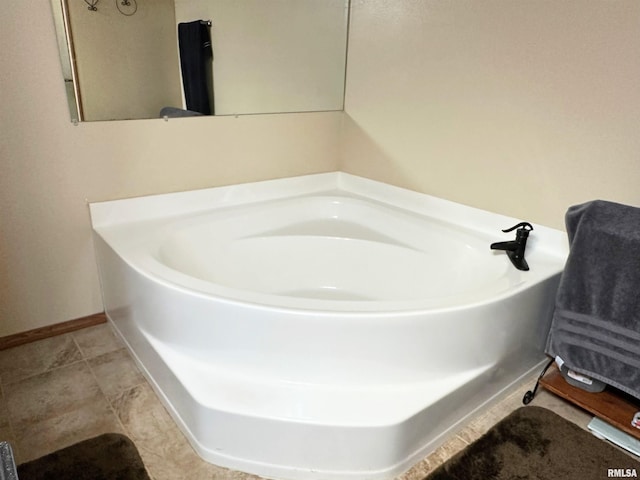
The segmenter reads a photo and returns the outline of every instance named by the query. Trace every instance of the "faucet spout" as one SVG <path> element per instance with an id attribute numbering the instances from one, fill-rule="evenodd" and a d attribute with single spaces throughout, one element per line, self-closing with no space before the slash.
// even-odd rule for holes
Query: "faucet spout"
<path id="1" fill-rule="evenodd" d="M 519 246 L 519 244 L 515 241 L 502 241 L 504 242 L 499 242 L 493 243 L 490 245 L 490 249 L 494 250 L 511 251 L 515 251 Z"/>
<path id="2" fill-rule="evenodd" d="M 528 271 L 529 267 L 527 262 L 525 259 L 525 253 L 526 245 L 529 233 L 533 229 L 532 225 L 526 222 L 522 222 L 511 228 L 502 231 L 504 232 L 508 232 L 517 228 L 516 233 L 516 239 L 512 241 L 497 242 L 490 245 L 491 250 L 500 250 L 505 251 L 512 264 L 519 270 Z"/>

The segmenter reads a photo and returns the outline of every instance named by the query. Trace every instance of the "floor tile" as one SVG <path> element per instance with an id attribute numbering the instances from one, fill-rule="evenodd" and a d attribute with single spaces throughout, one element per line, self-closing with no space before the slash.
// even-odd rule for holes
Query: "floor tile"
<path id="1" fill-rule="evenodd" d="M 464 449 L 467 445 L 467 443 L 457 436 L 453 436 L 441 446 L 402 475 L 398 476 L 396 480 L 416 480 L 422 478 L 439 466 L 452 456 Z"/>
<path id="2" fill-rule="evenodd" d="M 99 325 L 82 329 L 72 333 L 73 336 L 84 358 L 90 358 L 105 354 L 117 350 L 121 349 L 125 346 L 118 337 L 109 323 L 105 323 Z"/>
<path id="3" fill-rule="evenodd" d="M 82 356 L 75 343 L 71 334 L 64 334 L 1 351 L 0 352 L 0 382 L 5 385 L 72 363 L 81 360 Z"/>
<path id="4" fill-rule="evenodd" d="M 593 415 L 581 409 L 577 408 L 569 402 L 545 390 L 541 389 L 537 393 L 531 404 L 549 409 L 559 415 L 584 429 L 587 429 L 587 425 L 593 417 Z"/>
<path id="5" fill-rule="evenodd" d="M 4 399 L 8 420 L 15 443 L 16 459 L 18 463 L 25 462 L 85 439 L 107 432 L 125 432 L 121 424 L 102 393 L 94 376 L 86 363 L 80 361 L 19 380 L 3 387 Z"/>
<path id="6" fill-rule="evenodd" d="M 6 424 L 0 425 L 0 442 L 2 441 L 6 441 L 10 442 L 15 439 L 11 428 L 7 422 Z"/>
<path id="7" fill-rule="evenodd" d="M 1 387 L 0 389 L 0 428 L 4 427 L 4 426 L 8 425 L 8 420 L 9 416 L 6 405 L 6 403 Z M 2 441 L 1 437 L 0 441 Z"/>
<path id="8" fill-rule="evenodd" d="M 180 451 L 188 442 L 148 384 L 144 383 L 122 393 L 111 399 L 111 405 L 136 445 L 160 457 L 164 458 L 173 451 Z"/>
<path id="9" fill-rule="evenodd" d="M 260 477 L 245 473 L 228 469 L 210 464 L 202 460 L 187 443 L 170 452 L 171 454 L 163 457 L 153 453 L 149 452 L 142 448 L 140 450 L 141 457 L 150 475 L 156 480 L 198 479 L 199 480 L 260 480 Z"/>
<path id="10" fill-rule="evenodd" d="M 82 407 L 94 403 L 107 403 L 94 377 L 84 360 L 73 364 L 58 368 L 5 386 L 5 401 L 11 424 L 15 428 L 31 423 L 40 422 L 74 411 Z"/>
<path id="11" fill-rule="evenodd" d="M 21 463 L 34 459 L 78 442 L 106 433 L 119 433 L 126 434 L 119 420 L 105 400 L 96 401 L 37 422 L 24 423 L 14 429 L 17 448 L 17 462 Z"/>
<path id="12" fill-rule="evenodd" d="M 119 349 L 90 359 L 86 361 L 93 372 L 102 391 L 108 398 L 146 382 L 143 376 L 129 354 L 126 349 Z"/>

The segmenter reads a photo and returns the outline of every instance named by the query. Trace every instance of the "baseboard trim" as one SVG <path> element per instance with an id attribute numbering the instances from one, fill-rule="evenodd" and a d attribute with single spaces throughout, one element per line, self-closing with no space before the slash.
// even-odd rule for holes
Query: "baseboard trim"
<path id="1" fill-rule="evenodd" d="M 67 333 L 92 326 L 98 325 L 107 322 L 106 314 L 102 312 L 87 316 L 47 326 L 34 329 L 24 332 L 3 337 L 0 338 L 0 350 L 6 349 L 51 337 Z"/>

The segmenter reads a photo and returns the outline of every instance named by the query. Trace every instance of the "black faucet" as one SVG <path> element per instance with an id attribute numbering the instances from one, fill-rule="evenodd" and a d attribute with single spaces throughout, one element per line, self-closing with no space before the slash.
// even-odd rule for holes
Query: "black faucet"
<path id="1" fill-rule="evenodd" d="M 504 233 L 510 232 L 517 228 L 515 240 L 511 241 L 498 242 L 491 244 L 490 248 L 494 250 L 504 250 L 514 266 L 520 270 L 528 271 L 529 267 L 524 257 L 527 240 L 529 232 L 533 230 L 533 226 L 527 222 L 522 222 L 508 229 L 502 230 Z"/>

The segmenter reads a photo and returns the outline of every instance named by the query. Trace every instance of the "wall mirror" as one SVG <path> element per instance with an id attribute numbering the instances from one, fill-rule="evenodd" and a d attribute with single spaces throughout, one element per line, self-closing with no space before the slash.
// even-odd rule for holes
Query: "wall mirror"
<path id="1" fill-rule="evenodd" d="M 165 116 L 230 115 L 343 110 L 349 0 L 51 0 L 64 78 L 72 121 L 93 121 L 159 118 Z M 210 110 L 194 107 L 194 92 L 199 99 L 204 93 L 209 100 Z"/>

